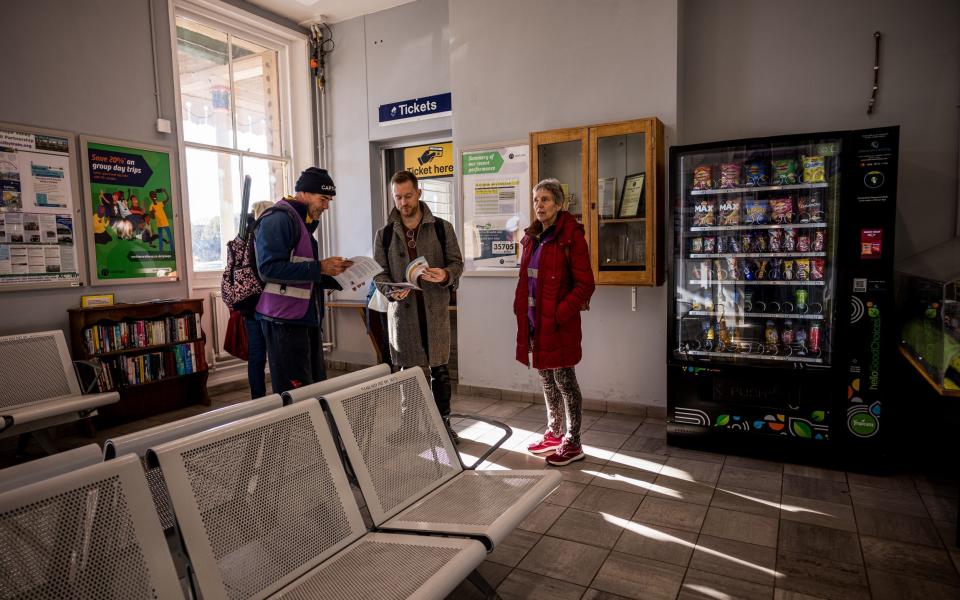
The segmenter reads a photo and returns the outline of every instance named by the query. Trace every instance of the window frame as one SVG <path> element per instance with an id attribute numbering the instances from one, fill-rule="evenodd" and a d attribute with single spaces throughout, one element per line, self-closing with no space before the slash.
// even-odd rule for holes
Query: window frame
<path id="1" fill-rule="evenodd" d="M 186 152 L 188 147 L 238 156 L 241 163 L 244 157 L 286 161 L 286 184 L 292 187 L 295 173 L 312 163 L 314 146 L 311 83 L 306 77 L 292 77 L 292 73 L 305 72 L 308 67 L 308 37 L 306 32 L 291 29 L 217 0 L 176 0 L 168 4 L 174 89 L 177 148 L 180 164 L 180 186 L 182 225 L 184 236 L 186 278 L 190 289 L 219 287 L 222 271 L 195 271 Z M 277 52 L 279 86 L 280 131 L 282 154 L 270 155 L 240 150 L 234 137 L 233 148 L 185 141 L 182 123 L 182 101 L 177 36 L 177 17 L 183 17 L 203 25 L 263 46 Z M 231 105 L 235 102 L 231 92 Z"/>

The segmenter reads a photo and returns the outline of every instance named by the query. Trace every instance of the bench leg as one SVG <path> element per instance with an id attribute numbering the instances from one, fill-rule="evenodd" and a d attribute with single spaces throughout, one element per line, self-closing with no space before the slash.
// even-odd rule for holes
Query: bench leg
<path id="1" fill-rule="evenodd" d="M 32 436 L 44 452 L 49 455 L 54 454 L 58 452 L 53 440 L 48 431 L 44 430 L 38 430 L 33 432 L 23 433 L 18 436 L 15 456 L 21 457 L 26 455 L 26 449 Z"/>
<path id="2" fill-rule="evenodd" d="M 499 600 L 499 597 L 495 590 L 480 573 L 476 568 L 469 574 L 467 578 L 481 593 L 486 600 Z"/>
<path id="3" fill-rule="evenodd" d="M 30 439 L 30 433 L 21 433 L 17 439 L 17 443 L 15 453 L 15 457 L 21 457 L 25 456 L 26 447 L 29 443 Z"/>
<path id="4" fill-rule="evenodd" d="M 49 455 L 57 454 L 58 450 L 53 439 L 48 430 L 40 430 L 32 432 L 33 437 L 44 451 Z"/>

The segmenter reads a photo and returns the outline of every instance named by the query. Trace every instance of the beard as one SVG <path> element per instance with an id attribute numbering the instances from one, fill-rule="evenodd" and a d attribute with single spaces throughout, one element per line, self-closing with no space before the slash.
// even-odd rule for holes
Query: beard
<path id="1" fill-rule="evenodd" d="M 311 207 L 308 211 L 312 220 L 320 220 L 321 216 L 326 210 L 328 206 L 320 206 L 316 207 Z"/>

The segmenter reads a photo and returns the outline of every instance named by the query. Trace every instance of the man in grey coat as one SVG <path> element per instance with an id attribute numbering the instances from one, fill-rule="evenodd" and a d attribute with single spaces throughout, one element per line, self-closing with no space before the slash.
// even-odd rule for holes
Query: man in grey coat
<path id="1" fill-rule="evenodd" d="M 458 440 L 449 423 L 451 386 L 448 368 L 451 340 L 449 305 L 452 290 L 456 288 L 463 270 L 463 260 L 453 226 L 447 221 L 434 217 L 426 203 L 420 200 L 422 194 L 416 176 L 408 171 L 400 171 L 391 178 L 391 194 L 395 205 L 385 226 L 377 232 L 374 247 L 374 258 L 384 270 L 373 280 L 389 299 L 388 322 L 391 356 L 395 365 L 401 368 L 422 367 L 429 376 L 435 401 L 453 440 Z M 420 255 L 430 264 L 416 283 L 422 290 L 391 290 L 389 283 L 405 282 L 406 266 Z"/>

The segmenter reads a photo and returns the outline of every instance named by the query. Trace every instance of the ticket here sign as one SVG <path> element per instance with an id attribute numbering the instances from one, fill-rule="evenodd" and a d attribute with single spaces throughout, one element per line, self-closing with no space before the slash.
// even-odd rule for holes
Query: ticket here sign
<path id="1" fill-rule="evenodd" d="M 413 173 L 420 179 L 435 177 L 445 177 L 454 175 L 453 150 L 452 142 L 415 146 L 404 148 L 404 169 Z"/>

